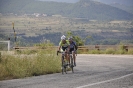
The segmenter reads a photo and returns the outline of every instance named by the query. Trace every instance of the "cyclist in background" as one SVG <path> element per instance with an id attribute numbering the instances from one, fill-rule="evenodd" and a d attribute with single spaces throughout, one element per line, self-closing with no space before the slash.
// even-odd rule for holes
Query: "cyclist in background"
<path id="1" fill-rule="evenodd" d="M 71 37 L 68 39 L 70 44 L 70 48 L 69 52 L 72 53 L 74 60 L 74 66 L 76 66 L 76 57 L 75 53 L 76 55 L 77 46 L 75 42 L 74 42 L 72 37 Z"/>
<path id="2" fill-rule="evenodd" d="M 64 36 L 61 36 L 61 41 L 59 42 L 59 46 L 58 51 L 59 51 L 61 50 L 66 51 L 65 55 L 67 62 L 69 62 L 70 65 L 70 59 L 69 61 L 68 53 L 70 48 L 69 45 L 70 45 L 68 40 L 66 40 L 66 36 L 62 35 Z"/>

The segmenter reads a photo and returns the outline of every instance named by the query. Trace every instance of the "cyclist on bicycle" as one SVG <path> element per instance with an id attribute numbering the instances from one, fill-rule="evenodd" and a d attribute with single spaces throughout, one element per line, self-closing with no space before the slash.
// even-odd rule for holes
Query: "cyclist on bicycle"
<path id="1" fill-rule="evenodd" d="M 61 41 L 59 42 L 59 46 L 58 51 L 60 51 L 62 47 L 62 50 L 66 52 L 65 55 L 67 62 L 71 63 L 70 62 L 68 55 L 69 49 L 69 45 L 70 45 L 68 40 L 65 39 L 67 38 L 63 35 L 62 37 L 61 35 Z"/>
<path id="2" fill-rule="evenodd" d="M 74 42 L 72 37 L 70 37 L 69 40 L 70 45 L 70 49 L 69 52 L 72 53 L 74 60 L 74 66 L 76 66 L 76 57 L 75 53 L 76 55 L 77 46 L 75 42 Z"/>

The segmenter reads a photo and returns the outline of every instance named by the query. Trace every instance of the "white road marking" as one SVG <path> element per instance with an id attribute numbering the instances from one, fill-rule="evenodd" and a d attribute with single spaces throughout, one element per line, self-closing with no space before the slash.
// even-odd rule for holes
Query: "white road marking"
<path id="1" fill-rule="evenodd" d="M 105 83 L 117 80 L 122 79 L 129 76 L 133 75 L 133 73 L 129 74 L 124 76 L 122 76 L 118 78 L 107 80 L 95 83 L 90 84 L 77 87 L 75 88 L 81 88 L 90 87 L 96 85 Z"/>

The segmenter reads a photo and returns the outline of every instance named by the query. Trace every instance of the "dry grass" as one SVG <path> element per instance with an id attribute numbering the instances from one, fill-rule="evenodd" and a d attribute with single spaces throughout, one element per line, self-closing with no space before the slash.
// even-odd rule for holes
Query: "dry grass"
<path id="1" fill-rule="evenodd" d="M 39 52 L 38 51 L 36 55 L 31 54 L 33 55 L 31 56 L 32 55 L 28 56 L 27 54 L 22 56 L 22 55 L 18 54 L 20 55 L 11 55 L 5 54 L 1 55 L 0 70 L 0 80 L 12 79 L 28 77 L 33 76 L 43 75 L 46 74 L 57 73 L 61 71 L 60 67 L 61 65 L 60 60 L 59 58 L 61 57 L 57 57 L 55 53 L 51 52 L 51 54 L 44 54 L 44 52 L 42 51 Z"/>

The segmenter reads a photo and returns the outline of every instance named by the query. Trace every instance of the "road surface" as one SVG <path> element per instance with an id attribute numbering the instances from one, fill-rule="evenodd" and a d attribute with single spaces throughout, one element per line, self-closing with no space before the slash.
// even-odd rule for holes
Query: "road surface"
<path id="1" fill-rule="evenodd" d="M 77 65 L 74 69 L 75 72 L 73 74 L 71 71 L 66 74 L 62 75 L 61 73 L 52 74 L 39 76 L 26 78 L 22 79 L 16 79 L 10 80 L 0 81 L 0 88 L 133 88 L 133 55 L 87 55 L 83 54 L 77 56 Z"/>

